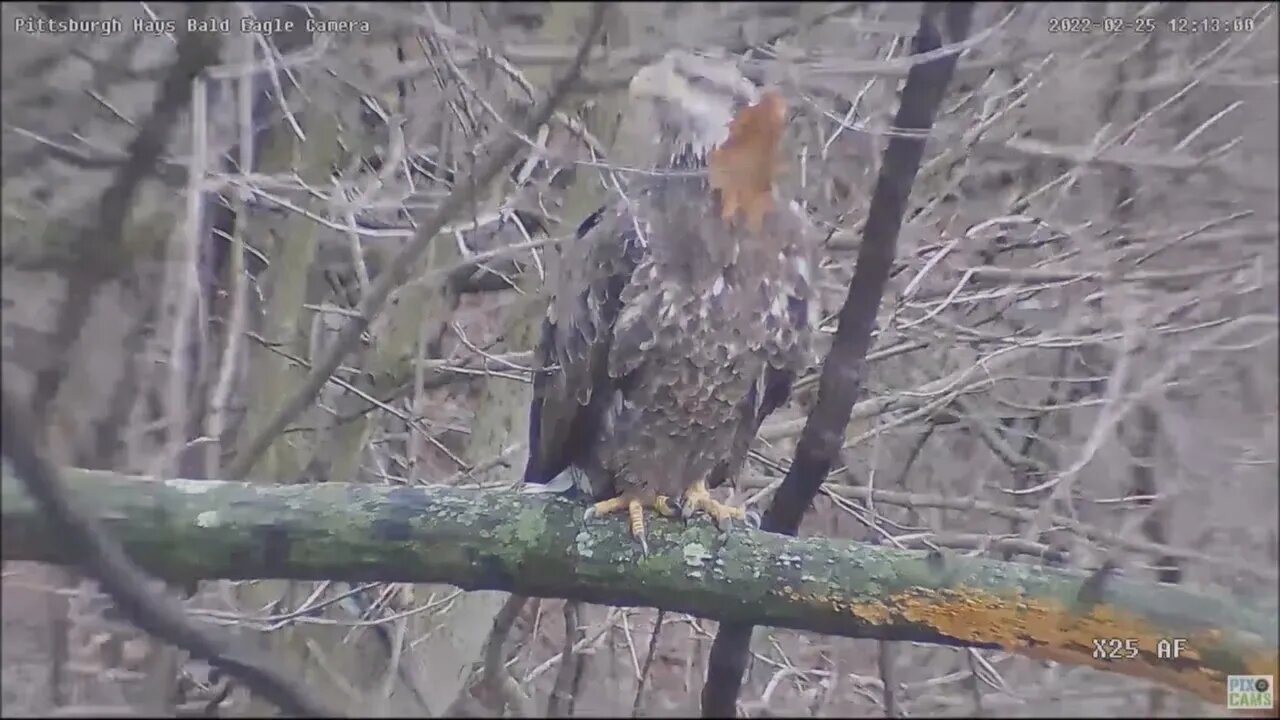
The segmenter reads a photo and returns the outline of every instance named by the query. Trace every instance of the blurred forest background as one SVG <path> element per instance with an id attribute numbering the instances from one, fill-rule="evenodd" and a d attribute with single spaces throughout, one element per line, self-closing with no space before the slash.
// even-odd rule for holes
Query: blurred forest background
<path id="1" fill-rule="evenodd" d="M 461 183 L 575 56 L 588 7 L 546 3 L 84 3 L 3 4 L 3 362 L 5 390 L 40 405 L 57 462 L 170 477 L 217 478 L 291 392 L 419 224 L 453 191 L 468 198 L 329 381 L 248 473 L 258 482 L 514 483 L 524 462 L 531 351 L 542 315 L 548 256 L 608 194 L 599 169 L 645 162 L 646 140 L 617 132 L 631 75 L 672 48 L 731 53 L 754 81 L 779 88 L 788 99 L 786 194 L 799 199 L 824 237 L 819 275 L 824 339 L 844 298 L 920 12 L 919 3 L 642 3 L 613 5 L 576 90 L 497 178 L 476 188 Z M 1128 575 L 1275 606 L 1277 570 L 1277 23 L 1274 3 L 990 3 L 982 3 L 929 143 L 899 243 L 899 257 L 842 457 L 805 522 L 805 533 L 1091 569 L 1111 560 Z M 668 615 L 640 698 L 635 698 L 657 611 L 534 601 L 516 619 L 506 647 L 506 697 L 494 699 L 468 682 L 505 595 L 444 586 L 206 581 L 186 601 L 193 616 L 257 639 L 328 701 L 355 711 L 388 714 L 490 714 L 499 700 L 517 714 L 696 714 L 714 622 Z M 1196 715 L 1221 709 L 1138 680 L 994 652 L 837 638 L 759 628 L 740 709 L 748 715 Z M 95 587 L 68 570 L 8 562 L 3 579 L 3 713 L 243 713 L 266 709 L 218 674 L 123 623 Z M 816 392 L 817 367 L 766 425 L 732 501 L 767 505 Z M 233 30 L 206 43 L 211 59 L 179 107 L 155 112 L 175 75 L 175 35 L 133 32 L 133 18 L 182 20 L 193 15 L 230 17 Z M 17 28 L 17 18 L 122 18 L 124 30 L 109 34 L 30 33 Z M 1128 18 L 1126 31 L 1055 32 L 1064 17 Z M 295 19 L 295 31 L 265 36 L 238 32 L 241 17 Z M 150 176 L 129 178 L 142 129 L 160 156 Z M 60 358 L 71 364 L 55 396 L 39 397 L 39 372 Z M 89 314 L 73 338 L 58 329 L 61 308 L 83 301 Z M 306 17 L 355 22 L 334 32 L 304 32 Z M 1200 32 L 1176 32 L 1174 19 L 1187 17 Z M 168 114 L 161 134 L 145 119 Z"/>

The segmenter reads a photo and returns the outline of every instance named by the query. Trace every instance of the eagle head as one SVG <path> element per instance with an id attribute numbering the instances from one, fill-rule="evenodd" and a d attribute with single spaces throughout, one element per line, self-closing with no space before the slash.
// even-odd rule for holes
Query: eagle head
<path id="1" fill-rule="evenodd" d="M 694 160 L 705 161 L 707 153 L 727 140 L 730 123 L 737 111 L 760 100 L 760 89 L 741 73 L 730 59 L 722 56 L 698 54 L 683 50 L 673 50 L 658 61 L 639 70 L 629 85 L 633 121 L 647 123 L 652 137 L 657 137 L 673 160 L 692 154 Z"/>

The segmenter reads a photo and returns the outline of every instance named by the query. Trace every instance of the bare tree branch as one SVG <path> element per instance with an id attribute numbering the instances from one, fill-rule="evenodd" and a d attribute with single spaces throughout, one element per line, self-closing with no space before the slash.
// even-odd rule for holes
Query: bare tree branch
<path id="1" fill-rule="evenodd" d="M 893 126 L 906 132 L 891 137 L 873 196 L 855 271 L 846 298 L 838 316 L 838 329 L 820 376 L 818 397 L 799 440 L 792 465 L 762 519 L 762 530 L 795 535 L 803 516 L 838 457 L 852 410 L 860 392 L 875 318 L 895 258 L 897 239 L 914 179 L 921 164 L 926 138 L 956 65 L 959 51 L 911 66 Z M 712 647 L 702 699 L 704 717 L 733 717 L 746 664 L 752 631 L 751 625 L 722 624 Z M 968 33 L 973 10 L 973 3 L 951 3 L 945 6 L 947 41 L 962 45 Z M 936 6 L 925 6 L 914 41 L 914 55 L 936 52 L 943 43 L 933 20 Z"/>
<path id="2" fill-rule="evenodd" d="M 12 463 L 13 470 L 43 511 L 43 521 L 51 531 L 49 545 L 58 545 L 65 558 L 73 560 L 98 581 L 127 617 L 137 626 L 236 676 L 249 688 L 290 714 L 301 716 L 334 717 L 334 710 L 321 705 L 293 680 L 284 676 L 266 659 L 226 637 L 219 637 L 192 624 L 178 603 L 149 589 L 150 578 L 133 564 L 119 544 L 103 533 L 96 519 L 83 513 L 73 505 L 57 471 L 39 452 L 29 431 L 34 426 L 12 403 L 7 392 L 0 395 L 0 439 L 4 457 Z"/>
<path id="3" fill-rule="evenodd" d="M 139 478 L 101 471 L 66 470 L 65 479 L 76 497 L 89 499 L 99 521 L 121 540 L 138 563 L 164 578 L 291 579 L 448 583 L 462 588 L 502 590 L 532 597 L 558 597 L 617 606 L 645 606 L 733 623 L 755 623 L 842 636 L 989 648 L 1153 679 L 1219 703 L 1227 673 L 1276 673 L 1276 609 L 1248 607 L 1178 586 L 1136 582 L 1109 571 L 1086 576 L 1081 572 L 947 553 L 915 551 L 819 537 L 802 539 L 746 529 L 725 535 L 711 523 L 653 519 L 650 529 L 651 555 L 641 558 L 623 523 L 582 521 L 582 507 L 561 498 L 440 486 L 418 488 L 336 483 L 294 485 Z M 1 484 L 3 559 L 75 563 L 80 549 L 53 539 L 70 537 L 8 478 Z M 1105 660 L 1094 656 L 1093 638 L 1134 638 L 1141 650 L 1136 658 Z M 1176 663 L 1156 655 L 1157 642 L 1169 638 L 1189 641 Z M 9 455 L 12 423 L 6 413 L 4 452 Z"/>
<path id="4" fill-rule="evenodd" d="M 192 83 L 201 72 L 217 62 L 220 39 L 218 33 L 184 32 L 179 36 L 175 60 L 159 89 L 151 113 L 141 125 L 128 150 L 127 157 L 100 198 L 98 217 L 95 222 L 87 222 L 69 249 L 68 295 L 58 313 L 49 365 L 37 373 L 32 408 L 37 427 L 44 427 L 51 407 L 65 378 L 74 353 L 70 352 L 91 313 L 93 297 L 100 285 L 123 272 L 131 259 L 124 241 L 125 225 L 139 187 L 162 155 L 178 118 L 187 108 L 192 94 Z M 203 4 L 196 3 L 190 9 L 193 18 L 203 16 Z"/>
<path id="5" fill-rule="evenodd" d="M 310 404 L 348 353 L 358 345 L 361 336 L 380 312 L 393 291 L 408 279 L 412 269 L 440 231 L 451 219 L 473 202 L 479 189 L 486 187 L 524 145 L 521 136 L 530 136 L 550 118 L 555 108 L 574 85 L 603 25 L 607 3 L 595 3 L 590 17 L 588 30 L 584 35 L 573 64 L 553 85 L 545 100 L 531 110 L 523 124 L 494 148 L 466 179 L 460 181 L 431 217 L 423 222 L 414 238 L 389 263 L 388 271 L 373 282 L 358 309 L 358 315 L 345 323 L 342 329 L 299 387 L 263 426 L 260 432 L 245 443 L 227 469 L 227 477 L 244 478 L 287 424 Z"/>

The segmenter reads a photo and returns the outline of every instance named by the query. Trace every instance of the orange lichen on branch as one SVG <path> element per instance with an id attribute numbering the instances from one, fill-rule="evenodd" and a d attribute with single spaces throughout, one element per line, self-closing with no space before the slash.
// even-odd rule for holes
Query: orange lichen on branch
<path id="1" fill-rule="evenodd" d="M 1088 666 L 1149 679 L 1195 693 L 1212 702 L 1221 702 L 1225 688 L 1224 657 L 1233 657 L 1243 673 L 1276 675 L 1279 658 L 1273 648 L 1238 646 L 1212 630 L 1190 631 L 1183 638 L 1186 644 L 1176 659 L 1160 659 L 1158 645 L 1172 636 L 1168 628 L 1155 628 L 1149 621 L 1109 604 L 1075 607 L 1044 598 L 995 594 L 978 588 L 962 586 L 945 589 L 918 588 L 862 603 L 838 600 L 785 588 L 783 594 L 793 601 L 809 602 L 847 613 L 874 625 L 891 625 L 903 620 L 930 628 L 946 636 L 970 642 L 992 643 L 1024 656 Z M 1131 657 L 1099 657 L 1095 640 L 1122 639 L 1136 650 Z"/>
<path id="2" fill-rule="evenodd" d="M 1189 690 L 1207 699 L 1220 702 L 1226 676 L 1204 664 L 1204 656 L 1220 645 L 1199 634 L 1189 634 L 1187 647 L 1177 661 L 1159 660 L 1156 645 L 1168 636 L 1143 619 L 1110 605 L 1091 606 L 1088 610 L 1068 607 L 1043 599 L 1001 597 L 972 588 L 958 588 L 931 594 L 910 593 L 895 597 L 892 604 L 908 619 L 931 626 L 951 636 L 972 640 L 994 640 L 1006 648 L 1029 656 L 1087 665 L 1153 680 Z M 1096 658 L 1094 641 L 1109 638 L 1131 640 L 1140 651 L 1134 658 Z M 1255 666 L 1260 669 L 1274 669 L 1275 654 L 1267 653 Z"/>
<path id="3" fill-rule="evenodd" d="M 749 227 L 758 232 L 762 226 L 764 217 L 773 207 L 772 184 L 779 166 L 777 155 L 785 117 L 786 105 L 781 95 L 775 91 L 767 91 L 758 103 L 741 110 L 731 122 L 727 140 L 711 152 L 708 160 L 710 187 L 719 193 L 722 220 L 731 222 L 740 210 L 744 214 Z"/>

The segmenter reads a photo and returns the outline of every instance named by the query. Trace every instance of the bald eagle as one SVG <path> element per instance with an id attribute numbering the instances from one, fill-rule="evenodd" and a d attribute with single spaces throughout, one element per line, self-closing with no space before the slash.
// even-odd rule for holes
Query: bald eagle
<path id="1" fill-rule="evenodd" d="M 545 371 L 536 376 L 530 419 L 530 456 L 524 478 L 527 483 L 548 484 L 569 469 L 596 501 L 587 516 L 626 510 L 633 534 L 647 553 L 642 509 L 683 517 L 701 509 L 722 525 L 745 516 L 742 510 L 713 501 L 707 489 L 737 477 L 762 420 L 787 400 L 793 379 L 810 357 L 813 242 L 795 206 L 778 203 L 771 176 L 782 119 L 781 97 L 764 95 L 726 59 L 676 51 L 638 72 L 630 86 L 629 120 L 649 125 L 655 150 L 650 172 L 633 175 L 624 193 L 588 217 L 563 253 L 538 352 Z M 777 112 L 764 121 L 776 132 L 753 139 L 750 113 Z"/>

